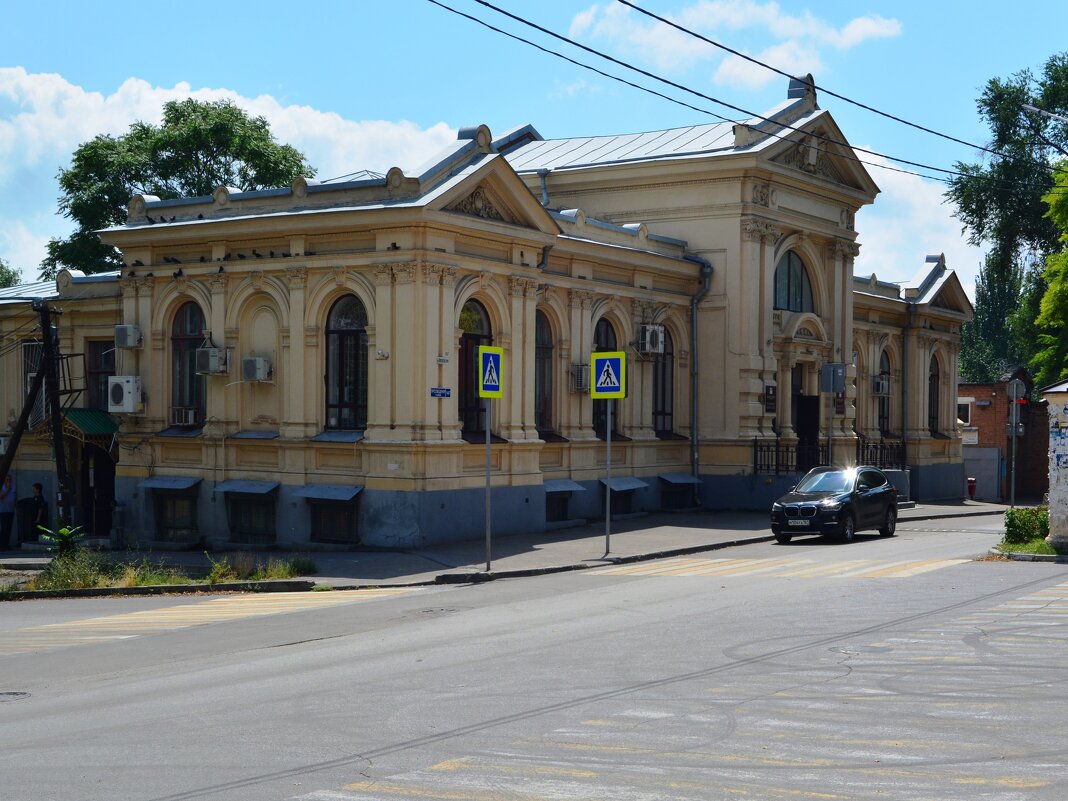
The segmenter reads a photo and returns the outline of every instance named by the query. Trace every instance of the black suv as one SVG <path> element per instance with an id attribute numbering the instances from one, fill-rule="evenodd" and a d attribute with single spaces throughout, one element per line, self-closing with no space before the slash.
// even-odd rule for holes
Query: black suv
<path id="1" fill-rule="evenodd" d="M 816 467 L 806 474 L 796 487 L 773 503 L 771 510 L 771 529 L 778 543 L 789 543 L 793 536 L 801 534 L 837 534 L 844 542 L 852 542 L 857 531 L 867 529 L 878 529 L 881 536 L 891 536 L 895 533 L 897 517 L 897 493 L 895 487 L 880 469 L 869 466 L 859 466 L 852 468 Z"/>

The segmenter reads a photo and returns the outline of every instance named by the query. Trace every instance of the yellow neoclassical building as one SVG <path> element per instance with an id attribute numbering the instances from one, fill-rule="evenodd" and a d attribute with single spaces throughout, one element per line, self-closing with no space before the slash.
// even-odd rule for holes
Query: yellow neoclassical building
<path id="1" fill-rule="evenodd" d="M 116 528 L 125 542 L 177 545 L 363 544 L 400 547 L 482 536 L 488 429 L 495 533 L 547 529 L 602 515 L 608 422 L 611 418 L 613 510 L 623 514 L 663 508 L 764 508 L 800 471 L 827 459 L 828 442 L 836 462 L 873 462 L 908 469 L 915 498 L 961 497 L 963 472 L 955 404 L 959 326 L 971 316 L 971 306 L 942 257 L 929 257 L 908 285 L 855 277 L 855 215 L 879 193 L 806 79 L 791 82 L 789 98 L 761 119 L 631 135 L 545 140 L 529 125 L 496 137 L 484 126 L 460 130 L 456 145 L 421 168 L 330 183 L 299 179 L 290 187 L 253 193 L 220 186 L 210 198 L 132 198 L 127 223 L 98 233 L 123 253 L 122 273 L 86 276 L 65 271 L 54 285 L 21 287 L 0 295 L 4 405 L 12 425 L 34 363 L 33 313 L 23 298 L 36 292 L 58 309 L 61 347 L 86 357 L 72 361 L 73 396 L 64 422 L 77 512 L 94 529 Z M 591 352 L 627 352 L 627 398 L 592 401 L 588 389 Z M 51 477 L 47 435 L 40 424 L 21 446 L 15 466 L 21 490 Z M 479 398 L 474 355 L 481 344 L 503 348 L 502 400 Z M 821 392 L 821 376 L 841 375 Z"/>

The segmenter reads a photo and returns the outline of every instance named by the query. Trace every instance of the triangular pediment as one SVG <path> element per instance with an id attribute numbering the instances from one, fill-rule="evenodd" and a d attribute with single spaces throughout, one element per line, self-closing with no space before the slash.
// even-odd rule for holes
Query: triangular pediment
<path id="1" fill-rule="evenodd" d="M 816 178 L 874 197 L 880 191 L 864 166 L 858 159 L 839 128 L 827 112 L 821 112 L 818 118 L 798 127 L 797 131 L 788 133 L 774 146 L 769 149 L 769 160 L 773 163 L 806 173 Z"/>
<path id="2" fill-rule="evenodd" d="M 559 234 L 559 227 L 503 157 L 497 156 L 488 159 L 428 204 L 428 209 L 477 220 L 521 227 L 554 235 Z"/>
<path id="3" fill-rule="evenodd" d="M 974 312 L 973 308 L 956 275 L 952 274 L 928 304 L 934 308 L 942 309 L 966 315 L 970 318 Z"/>

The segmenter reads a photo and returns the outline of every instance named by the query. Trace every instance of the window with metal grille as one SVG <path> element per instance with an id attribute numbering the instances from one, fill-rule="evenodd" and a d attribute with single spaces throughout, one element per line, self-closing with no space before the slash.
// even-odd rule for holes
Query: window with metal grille
<path id="1" fill-rule="evenodd" d="M 663 332 L 663 352 L 655 357 L 653 368 L 653 397 L 652 420 L 655 433 L 661 437 L 673 434 L 674 376 L 674 360 L 673 341 L 669 330 L 665 328 Z"/>
<path id="2" fill-rule="evenodd" d="M 806 268 L 800 257 L 793 251 L 788 251 L 780 260 L 776 268 L 774 283 L 774 308 L 796 312 L 813 312 L 814 308 L 811 284 Z"/>
<path id="3" fill-rule="evenodd" d="M 202 425 L 206 416 L 206 379 L 196 371 L 196 351 L 204 343 L 205 317 L 199 305 L 194 302 L 187 302 L 179 308 L 173 320 L 171 334 L 172 376 L 172 422 L 183 427 Z"/>
<path id="4" fill-rule="evenodd" d="M 458 409 L 463 437 L 473 437 L 486 432 L 486 401 L 478 395 L 479 380 L 477 355 L 479 346 L 492 345 L 492 334 L 489 316 L 484 306 L 476 300 L 470 300 L 465 303 L 460 316 L 460 327 L 462 331 L 458 364 Z"/>
<path id="5" fill-rule="evenodd" d="M 553 428 L 553 373 L 554 347 L 551 327 L 545 312 L 537 311 L 535 321 L 535 346 L 534 407 L 536 428 L 540 432 L 551 432 Z"/>
<path id="6" fill-rule="evenodd" d="M 334 303 L 328 316 L 326 330 L 326 429 L 361 430 L 366 429 L 368 405 L 368 343 L 366 331 L 367 315 L 363 303 L 354 295 L 346 295 Z"/>

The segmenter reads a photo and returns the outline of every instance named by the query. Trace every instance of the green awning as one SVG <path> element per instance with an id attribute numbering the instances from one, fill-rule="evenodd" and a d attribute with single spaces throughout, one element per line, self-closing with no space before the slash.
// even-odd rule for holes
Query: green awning
<path id="1" fill-rule="evenodd" d="M 118 424 L 112 416 L 106 412 L 94 409 L 71 408 L 64 412 L 65 420 L 78 429 L 84 437 L 103 436 L 110 436 L 118 432 Z"/>

